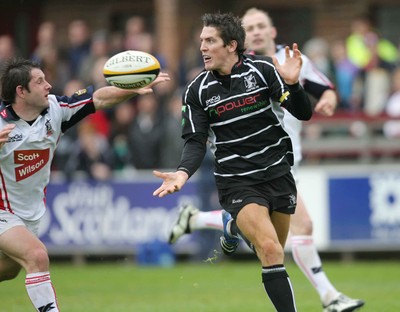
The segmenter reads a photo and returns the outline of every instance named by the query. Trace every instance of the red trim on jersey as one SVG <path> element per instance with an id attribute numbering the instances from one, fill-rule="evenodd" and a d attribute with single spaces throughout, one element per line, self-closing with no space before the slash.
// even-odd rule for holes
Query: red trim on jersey
<path id="1" fill-rule="evenodd" d="M 314 64 L 310 61 L 310 64 L 314 73 L 328 86 L 331 90 L 335 90 L 335 85 L 323 74 L 318 70 Z M 307 80 L 306 78 L 305 80 Z"/>
<path id="2" fill-rule="evenodd" d="M 1 200 L 0 201 L 0 210 L 4 210 L 13 214 L 14 213 L 11 208 L 11 206 L 9 201 L 3 174 L 1 168 L 0 169 L 1 186 L 0 189 L 0 198 L 3 199 L 4 196 L 4 200 Z M 4 195 L 3 193 L 4 191 Z"/>
<path id="3" fill-rule="evenodd" d="M 74 108 L 74 107 L 87 105 L 89 103 L 93 102 L 93 100 L 91 97 L 90 99 L 86 99 L 82 101 L 76 103 L 75 102 L 72 106 L 71 103 L 65 103 L 59 102 L 59 104 L 61 107 L 65 107 Z"/>
<path id="4" fill-rule="evenodd" d="M 46 207 L 46 201 L 47 187 L 45 187 L 43 191 L 44 197 L 43 198 L 43 202 Z"/>

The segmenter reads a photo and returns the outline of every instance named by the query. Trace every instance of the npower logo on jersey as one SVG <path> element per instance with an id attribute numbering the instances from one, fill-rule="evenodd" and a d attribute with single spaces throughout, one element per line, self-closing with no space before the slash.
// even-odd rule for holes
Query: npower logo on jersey
<path id="1" fill-rule="evenodd" d="M 31 176 L 42 169 L 49 161 L 49 155 L 50 153 L 48 148 L 44 150 L 20 150 L 14 152 L 14 161 L 17 166 L 15 169 L 16 182 L 20 181 Z"/>

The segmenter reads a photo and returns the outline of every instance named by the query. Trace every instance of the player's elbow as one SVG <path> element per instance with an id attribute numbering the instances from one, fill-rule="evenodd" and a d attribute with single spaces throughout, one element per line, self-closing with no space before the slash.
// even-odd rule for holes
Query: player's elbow
<path id="1" fill-rule="evenodd" d="M 311 119 L 313 113 L 311 109 L 303 113 L 299 119 L 305 121 L 307 121 Z"/>
<path id="2" fill-rule="evenodd" d="M 310 105 L 310 107 L 299 109 L 291 113 L 299 120 L 306 121 L 307 121 L 311 119 L 313 112 Z"/>

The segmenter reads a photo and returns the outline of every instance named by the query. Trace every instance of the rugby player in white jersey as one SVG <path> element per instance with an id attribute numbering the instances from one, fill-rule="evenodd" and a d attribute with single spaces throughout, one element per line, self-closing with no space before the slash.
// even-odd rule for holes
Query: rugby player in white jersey
<path id="1" fill-rule="evenodd" d="M 11 59 L 4 66 L 1 78 L 0 130 L 0 282 L 16 278 L 22 267 L 26 273 L 25 284 L 28 295 L 34 306 L 36 311 L 60 311 L 50 277 L 49 268 L 49 257 L 45 246 L 37 237 L 40 221 L 45 212 L 45 191 L 50 178 L 50 169 L 55 150 L 62 134 L 86 116 L 93 113 L 97 110 L 113 106 L 138 94 L 152 93 L 152 85 L 169 80 L 169 76 L 163 73 L 150 85 L 141 89 L 124 90 L 109 86 L 93 91 L 92 87 L 77 91 L 72 97 L 51 95 L 51 87 L 39 65 L 28 60 L 20 59 Z M 4 311 L 11 309 L 3 306 Z"/>
<path id="2" fill-rule="evenodd" d="M 297 205 L 295 214 L 291 216 L 290 226 L 292 254 L 296 263 L 318 292 L 325 312 L 349 312 L 359 308 L 365 304 L 362 300 L 349 298 L 338 291 L 331 283 L 322 268 L 321 260 L 313 240 L 312 234 L 313 228 L 311 219 L 299 193 L 297 197 Z M 250 51 L 260 55 L 275 56 L 280 63 L 284 62 L 285 56 L 284 47 L 275 45 L 277 32 L 269 15 L 264 11 L 252 7 L 242 16 L 242 22 L 246 32 L 246 41 L 247 47 Z M 327 116 L 332 116 L 337 104 L 337 95 L 332 84 L 326 76 L 317 69 L 306 56 L 302 55 L 303 65 L 300 74 L 300 80 L 306 92 L 318 99 L 315 108 L 315 112 Z M 192 205 L 181 207 L 177 221 L 170 233 L 170 243 L 176 242 L 183 234 L 202 229 L 213 229 L 224 230 L 224 225 L 222 221 L 222 210 L 202 212 Z M 284 118 L 284 125 L 292 140 L 294 155 L 294 165 L 291 172 L 296 177 L 298 167 L 302 157 L 300 136 L 301 130 L 301 122 L 286 111 Z M 221 237 L 221 246 L 225 254 L 233 253 L 238 244 L 238 240 L 227 238 L 232 246 L 226 243 L 226 237 Z M 229 214 L 224 211 L 224 223 L 234 227 L 230 230 L 235 233 L 235 224 L 231 223 Z"/>

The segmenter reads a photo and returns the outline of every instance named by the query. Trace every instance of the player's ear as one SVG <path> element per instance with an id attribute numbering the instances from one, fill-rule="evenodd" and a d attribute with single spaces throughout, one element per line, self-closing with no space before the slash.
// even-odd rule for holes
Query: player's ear
<path id="1" fill-rule="evenodd" d="M 277 36 L 277 31 L 276 27 L 272 27 L 271 31 L 271 35 L 272 39 L 274 39 L 275 40 Z"/>
<path id="2" fill-rule="evenodd" d="M 238 44 L 236 40 L 230 40 L 232 41 L 228 44 L 228 48 L 230 52 L 232 52 L 236 51 Z"/>
<path id="3" fill-rule="evenodd" d="M 16 95 L 20 97 L 23 97 L 24 95 L 25 89 L 21 86 L 23 85 L 18 85 L 16 88 Z"/>

